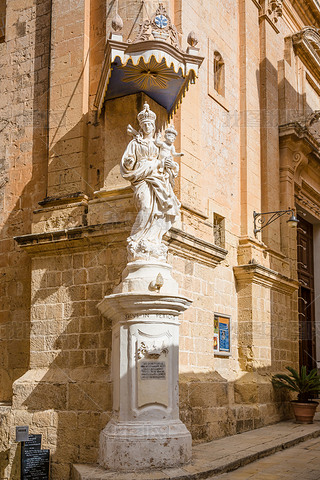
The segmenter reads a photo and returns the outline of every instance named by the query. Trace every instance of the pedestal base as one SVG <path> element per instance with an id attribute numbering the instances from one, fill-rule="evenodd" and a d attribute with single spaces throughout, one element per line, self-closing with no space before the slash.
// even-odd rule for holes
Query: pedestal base
<path id="1" fill-rule="evenodd" d="M 190 433 L 182 422 L 178 421 L 152 422 L 120 422 L 110 421 L 100 435 L 100 459 L 99 464 L 110 470 L 120 471 L 141 470 L 149 468 L 162 468 L 177 467 L 187 463 L 191 460 L 192 450 L 192 441 Z"/>

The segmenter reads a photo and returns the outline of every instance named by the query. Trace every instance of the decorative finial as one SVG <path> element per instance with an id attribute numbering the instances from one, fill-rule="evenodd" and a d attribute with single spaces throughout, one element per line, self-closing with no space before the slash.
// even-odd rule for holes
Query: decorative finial
<path id="1" fill-rule="evenodd" d="M 194 31 L 191 31 L 188 36 L 187 38 L 187 42 L 191 47 L 195 47 L 198 43 L 198 39 Z"/>
<path id="2" fill-rule="evenodd" d="M 112 21 L 112 24 L 111 24 L 114 31 L 117 32 L 121 30 L 122 30 L 123 26 L 123 21 L 119 14 L 117 12 L 116 14 Z"/>

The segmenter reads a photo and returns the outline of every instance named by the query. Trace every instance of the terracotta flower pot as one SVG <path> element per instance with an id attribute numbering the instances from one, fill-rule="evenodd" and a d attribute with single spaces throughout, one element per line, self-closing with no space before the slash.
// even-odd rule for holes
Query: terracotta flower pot
<path id="1" fill-rule="evenodd" d="M 313 423 L 313 419 L 318 405 L 318 402 L 314 401 L 309 401 L 311 402 L 304 403 L 296 401 L 292 401 L 291 403 L 293 407 L 294 414 L 296 419 L 296 422 L 299 423 L 309 424 Z"/>

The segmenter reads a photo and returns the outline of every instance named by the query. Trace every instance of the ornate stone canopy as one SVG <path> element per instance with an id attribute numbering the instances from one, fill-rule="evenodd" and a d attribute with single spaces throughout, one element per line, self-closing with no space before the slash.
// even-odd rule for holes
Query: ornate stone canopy
<path id="1" fill-rule="evenodd" d="M 141 92 L 145 93 L 166 109 L 169 115 L 176 110 L 190 84 L 195 82 L 203 57 L 198 56 L 198 50 L 195 46 L 197 42 L 193 34 L 188 37 L 189 46 L 186 53 L 180 48 L 178 33 L 161 3 L 151 20 L 147 20 L 140 25 L 140 30 L 134 42 L 124 42 L 122 36 L 118 33 L 112 33 L 106 44 L 106 51 L 100 79 L 95 100 L 95 105 L 98 110 L 99 116 L 105 101 L 123 96 Z"/>
<path id="2" fill-rule="evenodd" d="M 308 27 L 304 27 L 303 29 L 292 36 L 293 47 L 298 55 L 306 65 L 312 72 L 316 79 L 320 81 L 320 36 L 319 31 L 316 27 L 310 26 Z"/>

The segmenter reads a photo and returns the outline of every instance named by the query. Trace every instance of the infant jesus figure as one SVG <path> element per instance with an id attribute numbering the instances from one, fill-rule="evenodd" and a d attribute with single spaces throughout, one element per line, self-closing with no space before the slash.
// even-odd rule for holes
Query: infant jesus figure
<path id="1" fill-rule="evenodd" d="M 183 153 L 178 153 L 175 151 L 174 142 L 176 138 L 177 133 L 173 126 L 169 125 L 164 134 L 165 140 L 161 142 L 161 135 L 159 132 L 156 137 L 155 144 L 160 149 L 159 156 L 159 172 L 161 173 L 168 174 L 170 183 L 174 188 L 174 180 L 177 175 L 179 171 L 179 167 L 178 163 L 173 160 L 173 157 L 180 157 L 184 155 Z"/>

